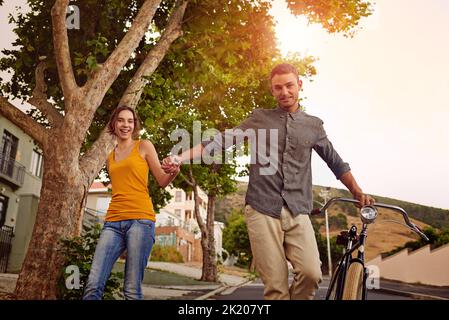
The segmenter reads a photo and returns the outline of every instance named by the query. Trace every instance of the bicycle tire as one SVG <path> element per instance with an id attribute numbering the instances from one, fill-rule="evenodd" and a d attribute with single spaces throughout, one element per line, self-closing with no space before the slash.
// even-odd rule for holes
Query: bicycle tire
<path id="1" fill-rule="evenodd" d="M 350 264 L 347 272 L 344 286 L 342 300 L 362 300 L 363 294 L 364 266 L 359 262 L 354 262 Z"/>

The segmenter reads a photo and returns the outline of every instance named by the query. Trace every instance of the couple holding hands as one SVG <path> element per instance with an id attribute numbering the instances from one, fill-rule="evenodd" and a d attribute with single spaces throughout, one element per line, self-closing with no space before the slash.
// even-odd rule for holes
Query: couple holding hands
<path id="1" fill-rule="evenodd" d="M 108 125 L 109 132 L 116 137 L 117 145 L 109 155 L 106 164 L 112 186 L 112 196 L 101 235 L 96 248 L 92 265 L 83 296 L 85 300 L 102 299 L 104 288 L 114 264 L 126 249 L 124 292 L 125 299 L 144 299 L 141 288 L 145 268 L 155 241 L 155 224 L 156 216 L 148 189 L 148 175 L 150 171 L 161 188 L 167 187 L 179 172 L 181 164 L 200 157 L 205 152 L 228 149 L 247 130 L 276 130 L 277 140 L 269 139 L 260 150 L 269 150 L 276 159 L 276 169 L 270 174 L 263 174 L 264 165 L 261 154 L 252 154 L 248 188 L 245 201 L 244 213 L 256 269 L 264 284 L 264 299 L 313 299 L 321 278 L 321 264 L 317 245 L 309 215 L 312 209 L 312 190 L 311 155 L 313 149 L 325 161 L 334 174 L 348 189 L 359 202 L 361 206 L 373 204 L 374 200 L 371 196 L 364 194 L 351 173 L 349 165 L 341 159 L 329 140 L 323 127 L 323 121 L 302 111 L 299 105 L 299 94 L 302 84 L 296 68 L 289 64 L 280 64 L 273 68 L 270 77 L 271 92 L 277 101 L 277 106 L 272 109 L 256 109 L 237 127 L 225 133 L 225 143 L 218 137 L 210 141 L 203 142 L 179 155 L 171 155 L 160 162 L 156 151 L 151 141 L 138 139 L 140 127 L 135 111 L 127 106 L 118 107 L 114 112 Z M 288 260 L 293 268 L 294 278 L 290 287 L 288 281 Z"/>

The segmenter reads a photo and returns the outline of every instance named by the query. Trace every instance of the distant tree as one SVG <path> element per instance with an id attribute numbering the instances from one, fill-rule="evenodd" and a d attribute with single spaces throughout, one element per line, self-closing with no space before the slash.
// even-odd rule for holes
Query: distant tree
<path id="1" fill-rule="evenodd" d="M 231 254 L 238 258 L 237 263 L 242 266 L 249 267 L 252 260 L 252 256 L 249 238 L 246 223 L 242 211 L 234 209 L 231 214 L 229 218 L 223 231 L 223 248 L 227 250 Z"/>
<path id="2" fill-rule="evenodd" d="M 329 216 L 328 219 L 329 224 L 329 228 L 334 229 L 340 230 L 341 229 L 347 229 L 347 220 L 346 215 L 345 215 L 341 213 L 336 214 L 338 215 Z"/>
<path id="3" fill-rule="evenodd" d="M 449 229 L 443 229 L 442 231 L 438 231 L 431 227 L 427 227 L 423 229 L 423 231 L 429 239 L 429 241 L 426 241 L 421 238 L 415 241 L 410 241 L 406 243 L 402 246 L 400 246 L 390 251 L 382 254 L 388 256 L 392 255 L 407 248 L 408 249 L 413 251 L 422 247 L 429 244 L 433 247 L 438 247 L 449 243 Z"/>

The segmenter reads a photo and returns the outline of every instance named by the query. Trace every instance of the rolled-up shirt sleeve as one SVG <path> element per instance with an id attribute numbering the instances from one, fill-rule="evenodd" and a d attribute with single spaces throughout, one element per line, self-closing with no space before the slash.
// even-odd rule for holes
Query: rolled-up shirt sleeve
<path id="1" fill-rule="evenodd" d="M 324 161 L 334 174 L 338 180 L 340 179 L 343 174 L 351 170 L 349 164 L 343 161 L 337 152 L 328 138 L 323 126 L 323 122 L 322 121 L 319 127 L 318 139 L 316 143 L 313 148 Z"/>

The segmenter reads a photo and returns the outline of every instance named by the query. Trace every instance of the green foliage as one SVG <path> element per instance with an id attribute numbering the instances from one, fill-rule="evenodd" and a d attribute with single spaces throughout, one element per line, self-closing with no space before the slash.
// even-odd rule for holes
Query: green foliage
<path id="1" fill-rule="evenodd" d="M 340 213 L 332 217 L 331 214 L 328 218 L 329 228 L 332 229 L 347 229 L 347 220 L 346 215 Z"/>
<path id="2" fill-rule="evenodd" d="M 252 260 L 252 256 L 249 238 L 246 223 L 242 211 L 234 209 L 231 214 L 229 218 L 223 231 L 223 248 L 238 258 L 237 265 L 248 267 Z"/>
<path id="3" fill-rule="evenodd" d="M 345 202 L 340 202 L 336 204 L 342 211 L 351 216 L 358 216 L 359 214 L 359 210 L 354 204 Z"/>
<path id="4" fill-rule="evenodd" d="M 423 231 L 429 239 L 428 242 L 420 238 L 416 241 L 410 241 L 406 243 L 402 246 L 396 248 L 388 252 L 381 254 L 384 256 L 390 256 L 406 248 L 413 251 L 422 247 L 429 244 L 433 247 L 439 247 L 448 243 L 449 243 L 449 229 L 445 229 L 441 231 L 438 231 L 431 227 L 423 228 Z"/>
<path id="5" fill-rule="evenodd" d="M 150 261 L 154 261 L 169 262 L 180 263 L 184 262 L 181 253 L 177 250 L 175 246 L 162 246 L 155 244 L 152 249 Z"/>
<path id="6" fill-rule="evenodd" d="M 91 228 L 86 226 L 82 236 L 61 240 L 62 250 L 65 256 L 66 260 L 64 269 L 61 272 L 58 283 L 58 291 L 59 299 L 72 300 L 78 300 L 82 298 L 84 288 L 87 283 L 88 276 L 90 271 L 97 243 L 101 233 L 102 227 L 98 223 Z M 117 298 L 123 298 L 123 273 L 119 272 L 112 272 L 105 286 L 103 300 L 114 300 Z M 79 268 L 80 276 L 80 289 L 67 289 L 65 282 L 66 280 L 65 268 L 71 265 L 77 266 Z"/>
<path id="7" fill-rule="evenodd" d="M 305 15 L 311 23 L 320 23 L 329 33 L 342 32 L 347 36 L 351 36 L 355 33 L 354 29 L 358 24 L 361 18 L 369 16 L 372 12 L 370 1 L 358 0 L 328 0 L 324 1 L 308 0 L 287 0 L 288 6 L 295 15 Z"/>
<path id="8" fill-rule="evenodd" d="M 311 219 L 313 225 L 318 248 L 320 256 L 320 259 L 322 263 L 321 267 L 323 273 L 327 273 L 329 268 L 327 244 L 326 237 L 323 237 L 319 231 L 322 224 L 318 223 L 315 219 Z M 330 237 L 330 247 L 332 263 L 334 268 L 335 268 L 337 262 L 343 256 L 343 252 L 344 246 L 337 245 L 336 241 L 336 237 Z"/>

